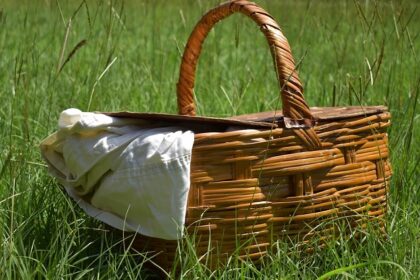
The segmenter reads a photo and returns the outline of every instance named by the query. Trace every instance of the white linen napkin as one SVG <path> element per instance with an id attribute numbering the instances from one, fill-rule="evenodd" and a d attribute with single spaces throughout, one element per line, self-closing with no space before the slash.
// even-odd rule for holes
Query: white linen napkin
<path id="1" fill-rule="evenodd" d="M 41 142 L 41 152 L 49 166 L 50 172 L 65 188 L 67 192 L 87 214 L 118 229 L 129 231 L 136 231 L 144 235 L 169 240 L 181 239 L 184 226 L 190 180 L 190 164 L 194 135 L 192 131 L 184 131 L 176 127 L 152 127 L 143 121 L 126 118 L 118 118 L 96 113 L 86 113 L 76 109 L 68 109 L 61 113 L 59 121 L 59 130 Z"/>

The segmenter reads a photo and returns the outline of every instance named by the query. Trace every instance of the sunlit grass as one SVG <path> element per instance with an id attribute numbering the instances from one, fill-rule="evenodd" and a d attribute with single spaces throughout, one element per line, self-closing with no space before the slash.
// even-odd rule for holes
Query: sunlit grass
<path id="1" fill-rule="evenodd" d="M 58 113 L 66 108 L 76 107 L 82 110 L 113 111 L 121 110 L 177 113 L 175 88 L 182 51 L 191 29 L 204 12 L 219 1 L 58 1 L 18 2 L 7 0 L 0 2 L 0 255 L 0 279 L 87 279 L 135 279 L 155 275 L 143 265 L 146 255 L 134 253 L 122 245 L 121 238 L 113 235 L 104 226 L 85 215 L 60 189 L 57 183 L 50 177 L 40 156 L 38 146 L 41 140 L 55 130 Z M 279 243 L 272 254 L 259 266 L 232 258 L 227 268 L 211 271 L 199 263 L 190 245 L 180 253 L 180 269 L 169 274 L 189 279 L 213 277 L 231 279 L 275 278 L 296 279 L 339 276 L 345 279 L 418 279 L 420 274 L 419 110 L 418 105 L 420 83 L 419 44 L 420 19 L 418 1 L 257 1 L 276 18 L 289 40 L 305 87 L 305 96 L 311 106 L 365 105 L 387 105 L 392 113 L 392 124 L 389 133 L 393 174 L 387 220 L 387 234 L 384 239 L 372 231 L 366 231 L 363 239 L 350 242 L 346 239 L 340 239 L 311 254 L 304 254 L 292 244 Z M 278 104 L 278 88 L 269 50 L 263 36 L 253 22 L 240 15 L 235 15 L 215 27 L 205 43 L 198 67 L 196 90 L 199 115 L 224 116 L 276 109 Z"/>

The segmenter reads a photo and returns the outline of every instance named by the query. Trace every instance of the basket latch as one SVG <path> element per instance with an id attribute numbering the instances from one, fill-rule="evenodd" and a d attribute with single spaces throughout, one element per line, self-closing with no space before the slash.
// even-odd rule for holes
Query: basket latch
<path id="1" fill-rule="evenodd" d="M 316 120 L 314 119 L 306 119 L 308 118 L 302 119 L 292 119 L 287 117 L 283 117 L 284 126 L 287 128 L 291 129 L 292 128 L 311 128 L 315 126 L 316 124 Z"/>

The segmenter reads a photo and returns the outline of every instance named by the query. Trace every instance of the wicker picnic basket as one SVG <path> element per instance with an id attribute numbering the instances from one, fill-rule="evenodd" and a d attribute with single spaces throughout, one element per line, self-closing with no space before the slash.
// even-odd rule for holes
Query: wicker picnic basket
<path id="1" fill-rule="evenodd" d="M 186 230 L 194 235 L 196 253 L 213 266 L 226 260 L 227 256 L 235 254 L 244 259 L 257 260 L 266 255 L 276 240 L 296 240 L 303 244 L 310 238 L 327 239 L 337 233 L 333 222 L 344 218 L 351 227 L 363 227 L 383 218 L 387 205 L 387 193 L 391 172 L 386 129 L 390 124 L 390 114 L 384 106 L 309 108 L 304 99 L 302 87 L 288 43 L 274 19 L 264 10 L 255 4 L 247 1 L 230 1 L 209 11 L 196 25 L 187 43 L 182 61 L 177 91 L 179 115 L 195 116 L 194 91 L 195 70 L 204 39 L 216 23 L 234 13 L 239 12 L 249 17 L 258 24 L 269 44 L 280 86 L 283 108 L 282 112 L 269 112 L 235 117 L 230 120 L 248 122 L 258 122 L 270 125 L 265 128 L 252 129 L 248 128 L 226 131 L 209 127 L 195 134 L 191 170 L 191 183 L 186 221 Z M 138 235 L 132 246 L 138 250 L 158 253 L 153 261 L 166 268 L 171 267 L 179 242 L 152 238 Z"/>

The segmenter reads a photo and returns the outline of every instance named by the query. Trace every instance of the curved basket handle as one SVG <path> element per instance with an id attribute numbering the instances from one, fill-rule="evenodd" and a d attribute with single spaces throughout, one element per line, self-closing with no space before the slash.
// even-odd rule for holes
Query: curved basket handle
<path id="1" fill-rule="evenodd" d="M 248 16 L 257 23 L 267 39 L 273 58 L 278 80 L 280 85 L 284 117 L 294 120 L 308 119 L 312 121 L 313 117 L 303 96 L 303 89 L 296 70 L 295 65 L 288 42 L 275 21 L 266 11 L 254 3 L 243 0 L 236 0 L 222 4 L 207 12 L 197 24 L 194 29 L 189 38 L 185 48 L 180 69 L 180 75 L 177 87 L 177 97 L 179 114 L 186 115 L 195 116 L 194 90 L 195 74 L 197 62 L 202 49 L 202 45 L 209 32 L 216 23 L 236 12 L 239 12 Z M 297 134 L 310 146 L 319 146 L 320 142 L 313 129 L 301 130 L 303 129 L 296 129 L 300 131 Z"/>

